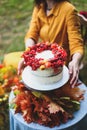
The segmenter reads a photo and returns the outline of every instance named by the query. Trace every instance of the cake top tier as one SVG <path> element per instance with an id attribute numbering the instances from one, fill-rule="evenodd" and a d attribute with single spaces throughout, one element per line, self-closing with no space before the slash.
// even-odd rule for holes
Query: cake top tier
<path id="1" fill-rule="evenodd" d="M 48 42 L 45 43 L 43 42 L 39 43 L 38 43 L 33 46 L 28 48 L 23 54 L 22 56 L 24 59 L 24 61 L 26 66 L 30 66 L 32 69 L 32 70 L 36 70 L 39 69 L 37 68 L 46 69 L 51 67 L 55 69 L 56 68 L 61 67 L 63 66 L 65 61 L 66 61 L 67 55 L 66 51 L 60 46 L 56 43 L 49 44 Z"/>

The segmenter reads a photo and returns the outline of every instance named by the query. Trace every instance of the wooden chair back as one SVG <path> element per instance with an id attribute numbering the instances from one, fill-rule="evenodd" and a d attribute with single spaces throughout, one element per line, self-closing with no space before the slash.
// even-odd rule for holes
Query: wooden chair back
<path id="1" fill-rule="evenodd" d="M 78 14 L 79 17 L 81 22 L 81 28 L 82 36 L 84 41 L 84 45 L 85 43 L 87 46 L 87 18 L 85 18 L 82 14 Z"/>

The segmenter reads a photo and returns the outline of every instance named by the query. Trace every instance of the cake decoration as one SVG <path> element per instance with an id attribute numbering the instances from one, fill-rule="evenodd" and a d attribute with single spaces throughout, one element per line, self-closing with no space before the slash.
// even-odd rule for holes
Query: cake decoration
<path id="1" fill-rule="evenodd" d="M 24 58 L 25 64 L 27 66 L 31 66 L 32 70 L 37 70 L 39 67 L 42 71 L 43 70 L 47 68 L 49 68 L 52 67 L 55 71 L 55 68 L 61 67 L 63 66 L 65 61 L 66 61 L 67 55 L 66 51 L 56 43 L 50 44 L 48 42 L 44 43 L 45 42 L 41 43 L 38 43 L 34 46 L 30 47 L 23 53 L 22 57 Z M 39 53 L 42 57 L 41 59 L 39 55 Z M 44 57 L 43 55 L 45 55 L 45 59 Z M 47 56 L 46 54 L 47 52 Z M 42 53 L 43 52 L 45 53 Z"/>

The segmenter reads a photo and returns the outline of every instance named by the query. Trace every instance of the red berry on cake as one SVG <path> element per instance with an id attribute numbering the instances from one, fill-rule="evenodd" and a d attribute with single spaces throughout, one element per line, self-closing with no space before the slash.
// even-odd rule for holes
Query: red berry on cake
<path id="1" fill-rule="evenodd" d="M 52 43 L 54 44 L 51 44 L 51 47 L 52 49 L 57 47 L 58 45 L 56 43 Z"/>

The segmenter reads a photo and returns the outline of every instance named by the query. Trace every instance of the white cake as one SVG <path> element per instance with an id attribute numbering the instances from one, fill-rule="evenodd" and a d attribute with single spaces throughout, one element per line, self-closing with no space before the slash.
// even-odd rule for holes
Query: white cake
<path id="1" fill-rule="evenodd" d="M 40 74 L 39 72 L 41 71 L 37 71 L 37 72 L 34 71 L 34 72 L 30 68 L 29 71 L 31 73 L 32 79 L 34 80 L 32 82 L 39 82 L 40 84 L 52 84 L 52 83 L 55 83 L 62 79 L 63 71 L 56 75 L 51 75 L 51 76 L 37 76 L 36 73 Z M 47 73 L 48 72 L 49 75 L 49 71 L 44 71 L 44 74 L 45 74 L 45 72 Z M 32 72 L 33 72 L 33 73 Z M 42 72 L 41 73 L 42 73 Z"/>
<path id="2" fill-rule="evenodd" d="M 61 80 L 63 71 L 63 67 L 59 67 L 57 71 L 55 72 L 53 68 L 51 67 L 49 68 L 41 69 L 39 68 L 36 70 L 35 71 L 31 69 L 31 72 L 29 73 L 32 73 L 32 76 L 34 80 L 35 81 L 39 82 L 43 84 L 49 84 L 57 82 L 60 80 Z M 40 53 L 37 53 L 35 57 L 38 59 L 39 58 L 43 58 L 45 62 L 50 59 L 53 58 L 54 58 L 54 56 L 50 50 L 46 50 Z"/>
<path id="3" fill-rule="evenodd" d="M 60 46 L 57 45 L 59 44 L 54 44 L 54 47 L 52 47 L 52 45 L 43 44 L 43 48 L 47 48 L 46 47 L 48 48 L 44 50 L 41 48 L 43 50 L 39 52 L 35 49 L 42 47 L 40 46 L 42 45 L 34 45 L 37 46 L 33 48 L 29 48 L 29 51 L 25 52 L 23 56 L 24 56 L 25 62 L 27 65 L 28 67 L 29 65 L 29 73 L 31 73 L 32 78 L 34 82 L 39 82 L 41 84 L 50 84 L 55 83 L 62 79 L 63 74 L 63 70 L 64 60 L 66 55 L 62 56 L 64 57 L 62 59 L 61 54 L 62 52 L 62 55 L 64 52 L 65 55 L 65 52 Z M 59 53 L 60 55 L 60 58 L 59 55 L 56 54 Z M 59 51 L 62 50 L 61 52 Z M 63 61 L 61 60 L 63 59 Z M 62 62 L 62 66 L 61 64 Z"/>

